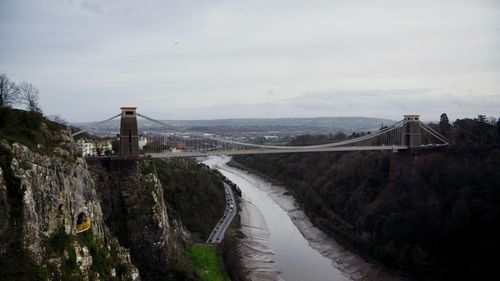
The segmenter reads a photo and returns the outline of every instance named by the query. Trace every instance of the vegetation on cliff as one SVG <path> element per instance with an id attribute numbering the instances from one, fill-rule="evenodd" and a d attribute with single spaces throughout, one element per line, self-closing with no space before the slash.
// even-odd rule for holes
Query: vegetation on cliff
<path id="1" fill-rule="evenodd" d="M 0 107 L 0 139 L 4 139 L 11 143 L 16 142 L 27 146 L 31 150 L 35 152 L 46 153 L 58 146 L 57 137 L 60 136 L 55 136 L 59 131 L 65 128 L 65 126 L 47 119 L 43 117 L 41 113 L 33 111 L 27 111 L 5 107 Z"/>
<path id="2" fill-rule="evenodd" d="M 196 237 L 192 237 L 199 242 L 204 242 L 208 237 L 213 229 L 224 213 L 226 203 L 225 199 L 222 175 L 217 170 L 212 170 L 207 166 L 196 162 L 190 159 L 185 158 L 183 159 L 159 160 L 154 161 L 157 171 L 158 176 L 164 189 L 164 197 L 173 214 L 178 216 L 189 231 Z"/>
<path id="3" fill-rule="evenodd" d="M 44 117 L 38 101 L 39 97 L 39 93 L 38 89 L 28 82 L 22 82 L 18 84 L 11 80 L 4 74 L 0 74 L 0 138 L 10 143 L 16 142 L 25 145 L 32 151 L 47 154 L 53 154 L 53 149 L 59 146 L 58 141 L 60 137 L 59 132 L 66 127 L 56 122 L 51 121 Z M 26 110 L 14 109 L 10 106 L 22 104 L 26 106 Z"/>
<path id="4" fill-rule="evenodd" d="M 500 123 L 489 121 L 480 116 L 476 119 L 466 119 L 458 120 L 452 124 L 437 126 L 450 140 L 453 145 L 441 150 L 400 152 L 394 155 L 379 152 L 295 154 L 242 156 L 234 157 L 237 162 L 283 183 L 301 204 L 315 225 L 359 251 L 377 259 L 387 265 L 399 268 L 422 280 L 494 280 L 496 256 L 500 249 L 500 175 Z"/>
<path id="5" fill-rule="evenodd" d="M 61 261 L 57 265 L 53 264 L 40 268 L 38 275 L 39 280 L 76 280 L 87 280 L 87 275 L 92 280 L 98 280 L 100 276 L 106 278 L 106 280 L 128 280 L 129 276 L 132 272 L 132 268 L 121 260 L 119 252 L 119 246 L 115 241 L 111 241 L 107 247 L 92 234 L 91 230 L 77 235 L 70 235 L 65 233 L 62 228 L 45 241 L 45 257 L 48 259 L 56 259 Z M 92 262 L 87 265 L 85 259 Z"/>

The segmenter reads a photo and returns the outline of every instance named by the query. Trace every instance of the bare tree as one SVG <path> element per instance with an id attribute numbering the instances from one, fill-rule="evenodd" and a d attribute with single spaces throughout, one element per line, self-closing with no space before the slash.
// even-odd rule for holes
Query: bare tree
<path id="1" fill-rule="evenodd" d="M 19 100 L 19 89 L 14 82 L 9 79 L 5 74 L 0 74 L 0 107 L 8 106 L 17 103 Z"/>
<path id="2" fill-rule="evenodd" d="M 37 112 L 41 113 L 41 109 L 38 102 L 39 94 L 39 90 L 30 83 L 24 82 L 23 82 L 19 85 L 19 89 L 20 101 L 26 105 L 26 109 L 30 111 Z"/>

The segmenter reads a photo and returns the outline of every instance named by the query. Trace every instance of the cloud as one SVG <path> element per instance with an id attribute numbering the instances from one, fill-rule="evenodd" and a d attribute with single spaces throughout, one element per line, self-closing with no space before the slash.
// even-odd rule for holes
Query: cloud
<path id="1" fill-rule="evenodd" d="M 58 113 L 71 120 L 88 120 L 89 116 L 103 118 L 122 105 L 136 105 L 150 112 L 175 113 L 187 117 L 228 115 L 264 115 L 267 108 L 269 115 L 316 114 L 386 115 L 398 109 L 421 111 L 427 110 L 423 97 L 440 103 L 440 107 L 458 112 L 481 111 L 487 114 L 494 114 L 493 106 L 500 106 L 494 96 L 500 93 L 500 36 L 500 4 L 496 1 L 427 0 L 402 2 L 389 0 L 362 1 L 244 1 L 119 0 L 103 1 L 93 0 L 47 1 L 0 1 L 0 38 L 8 38 L 0 44 L 0 71 L 17 81 L 27 80 L 40 88 L 42 107 L 49 113 Z M 227 104 L 234 106 L 259 105 L 263 107 L 234 111 L 225 111 L 202 114 L 190 109 L 217 108 Z M 374 89 L 416 89 L 380 91 Z M 71 109 L 73 103 L 79 104 L 79 108 Z M 304 99 L 304 93 L 312 93 Z"/>
<path id="2" fill-rule="evenodd" d="M 102 11 L 102 5 L 103 4 L 94 2 L 95 3 L 87 2 L 82 2 L 81 5 L 81 7 L 90 11 L 97 13 L 101 13 Z"/>
<path id="3" fill-rule="evenodd" d="M 390 89 L 386 90 L 332 91 L 306 94 L 296 97 L 269 102 L 250 104 L 229 104 L 195 108 L 180 108 L 167 111 L 152 111 L 150 116 L 167 119 L 212 119 L 235 118 L 275 118 L 298 117 L 320 117 L 353 116 L 375 117 L 399 120 L 405 114 L 421 114 L 423 120 L 432 121 L 438 120 L 441 113 L 446 112 L 451 120 L 466 117 L 475 117 L 479 114 L 496 117 L 500 100 L 500 95 L 492 95 L 479 99 L 473 94 L 463 96 L 444 92 L 440 89 Z"/>

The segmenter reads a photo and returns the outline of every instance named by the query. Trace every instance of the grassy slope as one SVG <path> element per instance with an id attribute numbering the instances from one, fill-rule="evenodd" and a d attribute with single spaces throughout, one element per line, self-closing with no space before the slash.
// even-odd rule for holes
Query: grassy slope
<path id="1" fill-rule="evenodd" d="M 10 143 L 17 142 L 28 146 L 32 151 L 50 155 L 51 149 L 58 146 L 58 142 L 59 140 L 49 137 L 47 133 L 53 134 L 57 137 L 57 132 L 66 127 L 65 126 L 51 121 L 45 118 L 39 113 L 2 107 L 4 108 L 0 108 L 0 139 L 5 139 Z M 46 131 L 43 127 L 47 127 Z"/>
<path id="2" fill-rule="evenodd" d="M 225 273 L 221 268 L 222 262 L 221 257 L 217 254 L 215 245 L 205 244 L 194 244 L 187 247 L 186 251 L 189 258 L 194 266 L 196 271 L 200 278 L 204 281 L 225 281 L 229 280 L 228 276 Z"/>

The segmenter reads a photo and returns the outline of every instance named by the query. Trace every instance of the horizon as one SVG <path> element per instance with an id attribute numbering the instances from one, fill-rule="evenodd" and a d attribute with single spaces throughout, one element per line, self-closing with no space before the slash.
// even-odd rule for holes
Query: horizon
<path id="1" fill-rule="evenodd" d="M 333 118 L 350 118 L 373 119 L 379 119 L 394 122 L 396 122 L 403 119 L 395 119 L 378 117 L 366 116 L 323 116 L 301 117 L 251 117 L 219 118 L 209 119 L 211 118 L 203 119 L 178 119 L 158 118 L 154 117 L 154 119 L 161 121 L 187 121 L 185 122 L 194 121 L 213 121 L 236 120 L 268 120 L 291 119 L 317 119 L 326 118 L 324 119 Z M 101 120 L 80 121 L 66 120 L 69 124 L 84 124 L 100 122 Z M 478 117 L 478 115 L 483 115 L 485 114 L 480 114 L 473 116 L 463 116 L 459 118 L 449 118 L 451 124 L 458 119 L 474 119 Z M 435 122 L 439 122 L 439 115 L 438 118 L 434 119 L 421 118 L 421 121 L 430 123 Z M 485 115 L 486 119 L 495 118 L 496 120 L 500 120 L 498 117 Z M 108 122 L 119 121 L 120 117 L 116 117 Z M 138 116 L 137 120 L 143 120 L 147 121 L 147 119 Z M 413 115 L 412 113 L 408 113 L 409 115 Z M 408 114 L 403 114 L 400 116 L 407 115 Z M 55 115 L 49 115 L 50 117 Z M 450 116 L 447 114 L 448 118 Z"/>
<path id="2" fill-rule="evenodd" d="M 487 119 L 491 118 L 500 119 L 500 116 L 488 115 L 480 113 L 473 115 L 465 115 L 451 116 L 447 112 L 442 112 L 435 116 L 431 118 L 427 118 L 428 116 L 417 113 L 402 113 L 400 118 L 390 118 L 374 116 L 350 115 L 342 115 L 320 116 L 290 116 L 282 117 L 278 116 L 274 117 L 236 117 L 216 118 L 176 119 L 159 117 L 148 115 L 146 116 L 162 121 L 206 121 L 229 120 L 261 120 L 268 119 L 272 120 L 283 119 L 308 119 L 331 118 L 356 118 L 377 119 L 381 119 L 389 121 L 395 121 L 402 120 L 404 115 L 414 115 L 412 114 L 420 115 L 420 120 L 427 122 L 439 122 L 440 115 L 443 113 L 447 114 L 448 117 L 451 123 L 458 119 L 472 119 L 476 118 L 480 115 L 485 115 Z M 65 120 L 71 123 L 75 124 L 82 123 L 92 123 L 101 121 L 103 120 Z M 138 120 L 148 120 L 139 116 L 138 116 Z M 112 120 L 118 120 L 120 117 L 116 117 Z M 46 115 L 49 116 L 54 116 L 59 114 L 54 114 L 52 115 Z M 137 111 L 140 113 L 140 110 Z"/>

